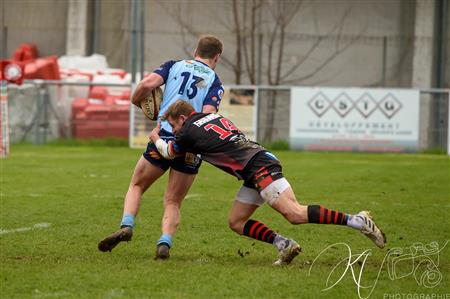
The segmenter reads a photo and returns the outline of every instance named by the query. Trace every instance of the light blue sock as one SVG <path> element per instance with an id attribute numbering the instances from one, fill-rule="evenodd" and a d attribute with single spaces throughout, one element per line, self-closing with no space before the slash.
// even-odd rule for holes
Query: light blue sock
<path id="1" fill-rule="evenodd" d="M 131 214 L 125 213 L 123 215 L 122 221 L 120 227 L 122 228 L 127 226 L 128 227 L 134 228 L 134 222 L 135 216 Z"/>
<path id="2" fill-rule="evenodd" d="M 160 238 L 157 242 L 157 245 L 159 245 L 163 243 L 167 244 L 169 247 L 170 249 L 172 246 L 172 239 L 171 235 L 167 234 L 162 234 Z"/>

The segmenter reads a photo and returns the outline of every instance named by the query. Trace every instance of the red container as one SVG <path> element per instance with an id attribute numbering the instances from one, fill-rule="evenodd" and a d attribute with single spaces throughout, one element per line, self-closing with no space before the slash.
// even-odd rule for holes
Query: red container
<path id="1" fill-rule="evenodd" d="M 108 120 L 112 109 L 112 107 L 105 105 L 88 105 L 85 110 L 87 117 L 87 119 L 92 120 Z"/>
<path id="2" fill-rule="evenodd" d="M 103 86 L 92 86 L 90 89 L 89 94 L 89 98 L 105 100 L 109 94 L 107 88 Z"/>
<path id="3" fill-rule="evenodd" d="M 121 120 L 113 121 L 109 120 L 107 126 L 108 136 L 127 139 L 128 138 L 129 130 L 129 122 L 125 120 Z"/>
<path id="4" fill-rule="evenodd" d="M 25 79 L 35 79 L 56 80 L 60 80 L 59 66 L 58 65 L 56 56 L 49 56 L 51 57 L 39 58 L 33 61 L 28 62 L 25 66 L 25 76 L 24 74 Z"/>
<path id="5" fill-rule="evenodd" d="M 24 78 L 27 79 L 35 79 L 39 77 L 38 68 L 36 64 L 32 62 L 30 63 L 25 64 L 24 69 Z"/>
<path id="6" fill-rule="evenodd" d="M 129 132 L 129 112 L 130 104 L 129 100 L 125 100 L 112 96 L 108 96 L 104 101 L 99 99 L 89 99 L 79 98 L 74 100 L 72 104 L 72 137 L 82 139 L 103 138 L 122 138 L 127 139 Z"/>
<path id="7" fill-rule="evenodd" d="M 36 65 L 37 64 L 39 76 L 39 79 L 52 80 L 60 80 L 59 68 L 56 56 L 48 56 L 50 57 L 40 58 L 35 60 Z"/>
<path id="8" fill-rule="evenodd" d="M 72 105 L 72 119 L 75 119 L 86 118 L 86 115 L 85 110 L 89 103 L 87 98 L 77 98 L 73 100 Z"/>
<path id="9" fill-rule="evenodd" d="M 35 44 L 29 43 L 24 43 L 26 44 L 22 44 L 20 47 L 23 51 L 23 61 L 33 60 L 37 58 L 38 58 L 38 52 L 37 47 Z"/>
<path id="10" fill-rule="evenodd" d="M 73 135 L 75 138 L 84 139 L 100 138 L 104 138 L 108 137 L 108 133 L 106 128 L 104 122 L 94 121 L 83 120 L 79 120 L 74 123 L 73 130 Z"/>
<path id="11" fill-rule="evenodd" d="M 107 120 L 103 121 L 99 120 L 74 120 L 73 123 L 73 131 L 72 131 L 74 138 L 82 139 L 105 138 L 120 138 L 127 139 L 128 137 L 129 125 L 128 121 L 115 121 Z"/>

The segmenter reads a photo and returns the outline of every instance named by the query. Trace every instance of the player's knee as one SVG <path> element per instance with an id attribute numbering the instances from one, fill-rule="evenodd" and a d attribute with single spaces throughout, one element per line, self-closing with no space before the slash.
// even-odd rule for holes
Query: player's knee
<path id="1" fill-rule="evenodd" d="M 245 224 L 243 221 L 237 219 L 229 218 L 228 221 L 229 228 L 235 232 L 241 235 L 243 234 L 243 228 Z"/>
<path id="2" fill-rule="evenodd" d="M 136 198 L 141 198 L 143 193 L 146 191 L 145 189 L 138 185 L 131 183 L 133 184 L 130 184 L 128 189 L 126 197 L 130 197 L 129 196 Z"/>
<path id="3" fill-rule="evenodd" d="M 166 195 L 164 197 L 164 207 L 170 206 L 174 206 L 178 208 L 182 207 L 181 206 L 181 203 L 183 199 L 184 198 L 179 198 L 178 196 Z"/>
<path id="4" fill-rule="evenodd" d="M 283 213 L 283 216 L 292 224 L 300 224 L 307 223 L 307 217 L 305 217 L 304 213 L 302 213 L 299 211 L 289 211 L 285 213 Z"/>
<path id="5" fill-rule="evenodd" d="M 137 192 L 142 194 L 148 189 L 151 184 L 148 183 L 141 179 L 134 179 L 130 182 L 129 189 L 129 190 L 133 192 Z"/>

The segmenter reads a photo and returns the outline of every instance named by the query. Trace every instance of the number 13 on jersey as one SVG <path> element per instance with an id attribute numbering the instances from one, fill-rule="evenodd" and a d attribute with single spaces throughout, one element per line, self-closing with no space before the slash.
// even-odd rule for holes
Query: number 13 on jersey
<path id="1" fill-rule="evenodd" d="M 189 72 L 182 72 L 181 75 L 183 78 L 183 80 L 178 92 L 178 94 L 183 95 L 188 84 L 189 81 L 189 85 L 186 93 L 188 98 L 190 99 L 194 98 L 197 94 L 197 84 L 204 80 L 203 78 L 198 76 L 192 75 L 192 79 L 191 77 L 191 73 Z"/>

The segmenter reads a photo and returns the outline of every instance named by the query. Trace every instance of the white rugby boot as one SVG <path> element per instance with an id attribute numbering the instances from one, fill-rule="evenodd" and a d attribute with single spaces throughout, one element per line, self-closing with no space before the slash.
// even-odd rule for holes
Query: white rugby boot
<path id="1" fill-rule="evenodd" d="M 368 211 L 362 211 L 352 217 L 356 217 L 362 221 L 362 227 L 359 231 L 375 243 L 375 245 L 379 247 L 380 248 L 384 248 L 386 243 L 386 238 L 385 234 L 381 231 L 375 223 L 373 219 L 373 218 Z"/>
<path id="2" fill-rule="evenodd" d="M 279 248 L 278 259 L 272 264 L 276 266 L 281 266 L 290 264 L 293 259 L 301 252 L 301 248 L 297 242 L 291 239 L 287 239 L 285 242 L 284 248 L 280 249 Z"/>

